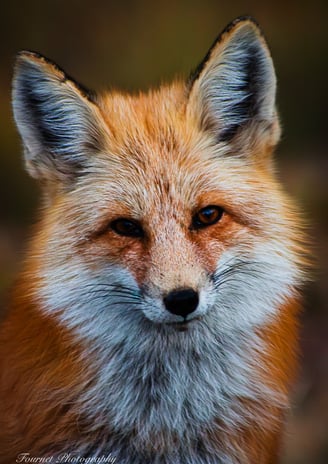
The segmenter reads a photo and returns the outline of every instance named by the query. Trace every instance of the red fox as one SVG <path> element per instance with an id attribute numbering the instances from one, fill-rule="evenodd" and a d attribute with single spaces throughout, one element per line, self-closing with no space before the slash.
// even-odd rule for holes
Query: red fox
<path id="1" fill-rule="evenodd" d="M 23 142 L 27 171 L 42 184 L 43 200 L 41 215 L 0 331 L 1 375 L 0 462 L 113 462 L 127 464 L 273 464 L 279 459 L 283 426 L 289 403 L 288 394 L 295 374 L 298 332 L 299 290 L 305 278 L 305 244 L 302 223 L 296 207 L 283 190 L 276 176 L 272 154 L 281 133 L 275 104 L 276 80 L 270 52 L 256 22 L 247 16 L 233 21 L 215 42 L 203 61 L 186 81 L 179 80 L 146 93 L 127 95 L 117 91 L 96 95 L 83 88 L 52 62 L 34 52 L 23 51 L 17 57 L 13 85 L 13 114 Z"/>

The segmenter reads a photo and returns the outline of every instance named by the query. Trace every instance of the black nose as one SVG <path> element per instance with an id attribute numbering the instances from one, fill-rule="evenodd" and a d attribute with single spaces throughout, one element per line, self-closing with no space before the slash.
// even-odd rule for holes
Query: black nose
<path id="1" fill-rule="evenodd" d="M 193 312 L 197 307 L 199 302 L 199 297 L 197 292 L 190 288 L 184 289 L 179 289 L 171 291 L 164 299 L 164 303 L 167 310 L 172 313 L 178 315 L 185 317 L 189 314 Z"/>

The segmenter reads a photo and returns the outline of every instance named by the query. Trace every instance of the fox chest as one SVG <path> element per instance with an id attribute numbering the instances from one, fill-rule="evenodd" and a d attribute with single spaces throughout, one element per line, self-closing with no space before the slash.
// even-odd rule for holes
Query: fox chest
<path id="1" fill-rule="evenodd" d="M 226 429 L 236 429 L 249 419 L 242 410 L 239 398 L 255 398 L 254 383 L 250 381 L 250 372 L 247 364 L 240 359 L 214 350 L 207 352 L 204 346 L 201 354 L 194 351 L 176 356 L 176 352 L 168 350 L 159 355 L 154 344 L 154 350 L 146 356 L 132 361 L 126 353 L 125 361 L 113 358 L 101 371 L 95 387 L 84 395 L 83 402 L 94 415 L 94 428 L 99 429 L 98 445 L 92 444 L 86 455 L 105 456 L 111 455 L 121 464 L 214 464 L 239 462 L 230 459 L 225 450 L 224 438 Z"/>

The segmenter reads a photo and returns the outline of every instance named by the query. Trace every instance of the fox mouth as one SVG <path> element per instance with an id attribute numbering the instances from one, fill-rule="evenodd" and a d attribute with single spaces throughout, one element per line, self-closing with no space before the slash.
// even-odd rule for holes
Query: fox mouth
<path id="1" fill-rule="evenodd" d="M 193 326 L 200 320 L 200 317 L 195 317 L 191 319 L 185 319 L 181 321 L 168 322 L 165 324 L 177 330 L 178 331 L 183 332 L 187 331 Z"/>
<path id="2" fill-rule="evenodd" d="M 174 325 L 172 326 L 179 332 L 186 332 L 188 331 L 190 327 L 189 328 L 189 323 L 187 322 L 183 322 L 181 323 L 177 323 Z"/>

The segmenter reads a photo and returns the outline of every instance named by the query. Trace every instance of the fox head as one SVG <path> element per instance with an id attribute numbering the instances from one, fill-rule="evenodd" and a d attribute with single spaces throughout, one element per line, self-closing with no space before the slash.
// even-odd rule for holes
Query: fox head
<path id="1" fill-rule="evenodd" d="M 272 60 L 263 36 L 253 20 L 244 18 L 234 21 L 217 39 L 201 64 L 188 80 L 175 82 L 144 94 L 130 96 L 117 92 L 95 95 L 84 89 L 54 64 L 36 53 L 22 52 L 17 59 L 13 88 L 14 116 L 23 142 L 27 171 L 43 185 L 44 201 L 40 228 L 32 245 L 27 272 L 33 275 L 33 296 L 44 312 L 55 316 L 88 335 L 105 336 L 117 326 L 157 328 L 165 327 L 197 330 L 197 326 L 215 323 L 217 330 L 228 331 L 260 324 L 271 318 L 287 298 L 292 295 L 300 277 L 296 213 L 275 179 L 272 154 L 280 133 L 275 103 L 276 81 Z"/>

